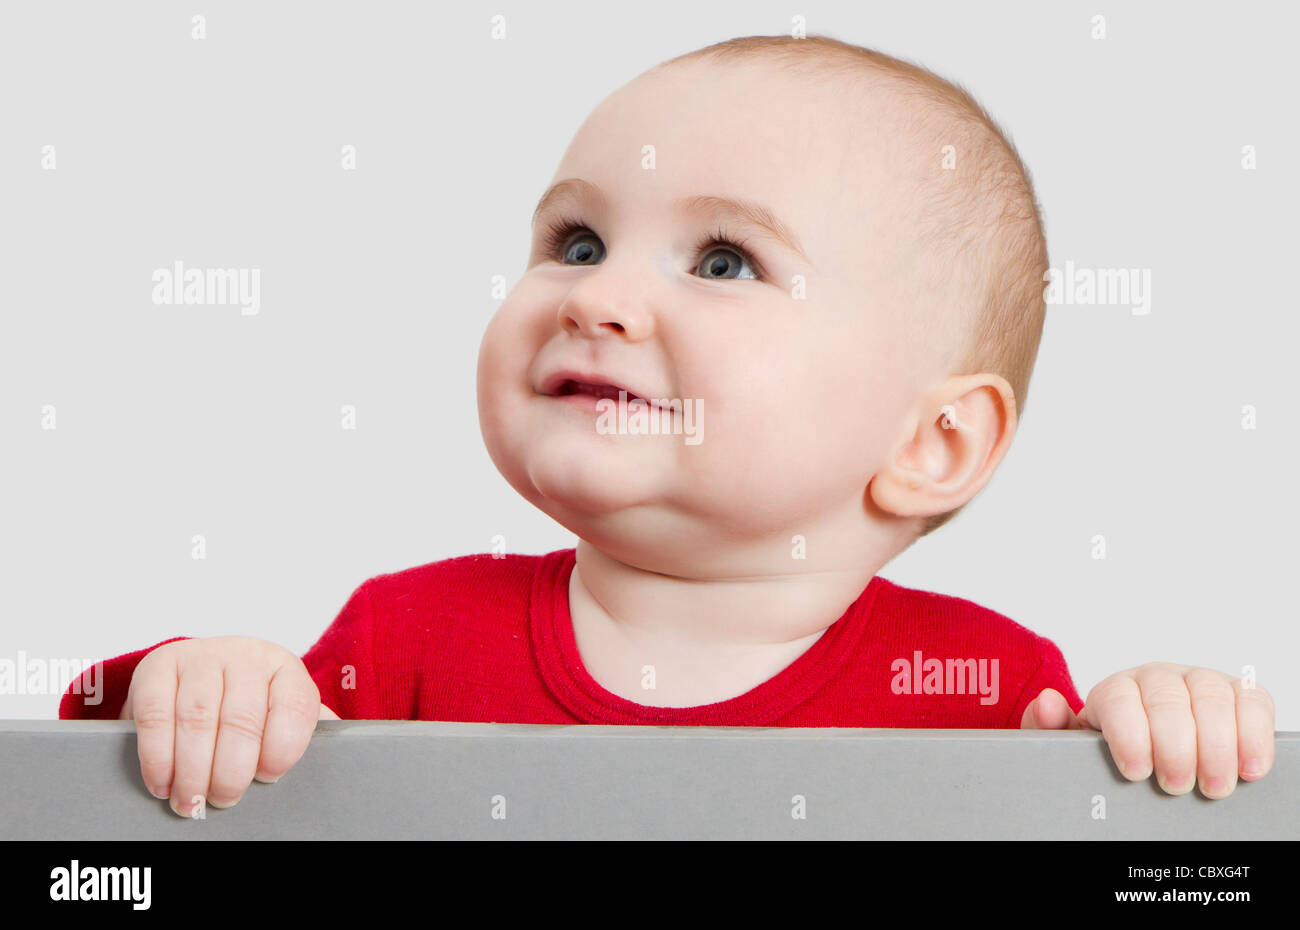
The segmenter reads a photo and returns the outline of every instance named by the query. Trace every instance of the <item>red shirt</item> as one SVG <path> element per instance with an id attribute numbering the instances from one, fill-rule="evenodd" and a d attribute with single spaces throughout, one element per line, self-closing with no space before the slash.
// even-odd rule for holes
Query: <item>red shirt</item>
<path id="1" fill-rule="evenodd" d="M 326 705 L 344 719 L 406 719 L 501 723 L 934 728 L 1018 728 L 1025 707 L 1046 687 L 1062 692 L 1076 713 L 1082 706 L 1062 655 L 1053 643 L 999 614 L 963 599 L 906 588 L 878 576 L 807 651 L 770 679 L 738 697 L 706 705 L 680 708 L 641 705 L 604 690 L 586 671 L 576 647 L 568 606 L 568 580 L 575 563 L 574 548 L 541 555 L 469 555 L 370 578 L 355 590 L 334 621 L 303 659 Z M 69 689 L 60 703 L 60 719 L 118 717 L 136 664 L 155 646 L 104 662 L 102 702 L 90 707 Z"/>

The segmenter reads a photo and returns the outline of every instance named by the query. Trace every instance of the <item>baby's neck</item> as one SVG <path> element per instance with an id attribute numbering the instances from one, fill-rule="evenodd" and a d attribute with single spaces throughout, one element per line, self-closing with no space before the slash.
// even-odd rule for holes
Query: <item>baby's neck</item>
<path id="1" fill-rule="evenodd" d="M 850 564 L 740 577 L 684 578 L 643 570 L 612 558 L 584 541 L 577 545 L 577 561 L 569 583 L 569 605 L 577 647 L 588 673 L 606 690 L 642 705 L 678 707 L 713 703 L 741 695 L 777 674 L 811 647 L 863 591 L 880 566 L 868 564 Z"/>

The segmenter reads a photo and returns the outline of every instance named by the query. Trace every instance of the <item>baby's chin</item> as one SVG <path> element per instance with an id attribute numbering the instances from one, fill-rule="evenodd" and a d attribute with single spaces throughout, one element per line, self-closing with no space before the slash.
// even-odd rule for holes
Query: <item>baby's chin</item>
<path id="1" fill-rule="evenodd" d="M 635 437 L 596 437 L 575 441 L 573 437 L 552 434 L 535 438 L 522 452 L 522 469 L 527 487 L 518 489 L 537 505 L 558 519 L 560 515 L 552 510 L 600 518 L 625 510 L 662 502 L 671 490 L 662 486 L 663 469 L 644 440 L 638 443 Z"/>

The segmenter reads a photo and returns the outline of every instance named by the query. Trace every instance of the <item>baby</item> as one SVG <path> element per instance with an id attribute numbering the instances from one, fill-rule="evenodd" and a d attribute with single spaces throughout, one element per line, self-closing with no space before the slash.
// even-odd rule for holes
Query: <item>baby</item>
<path id="1" fill-rule="evenodd" d="M 173 640 L 105 663 L 103 702 L 91 707 L 70 689 L 60 716 L 135 719 L 145 784 L 178 813 L 236 804 L 252 780 L 273 781 L 298 762 L 320 717 L 504 722 L 867 727 L 1089 728 L 1101 731 L 1122 774 L 1135 781 L 1155 773 L 1165 791 L 1221 798 L 1272 767 L 1274 719 L 1270 695 L 1219 672 L 1156 662 L 1109 676 L 1080 701 L 1058 648 L 1008 619 L 970 601 L 904 588 L 877 575 L 892 558 L 950 518 L 985 486 L 1007 452 L 1023 408 L 1043 323 L 1046 247 L 1032 186 L 1013 146 L 965 91 L 909 63 L 828 38 L 747 37 L 668 60 L 615 92 L 583 123 L 536 208 L 529 265 L 483 335 L 477 396 L 483 436 L 494 463 L 517 492 L 578 536 L 577 547 L 534 557 L 496 553 L 450 559 L 365 581 L 302 661 L 278 645 L 245 637 Z"/>

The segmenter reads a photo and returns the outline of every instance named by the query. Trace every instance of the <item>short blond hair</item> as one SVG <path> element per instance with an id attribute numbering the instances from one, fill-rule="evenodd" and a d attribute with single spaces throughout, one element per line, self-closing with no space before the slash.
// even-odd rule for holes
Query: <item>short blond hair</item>
<path id="1" fill-rule="evenodd" d="M 920 247 L 934 258 L 935 281 L 962 277 L 974 299 L 965 317 L 970 326 L 954 364 L 953 375 L 992 372 L 1004 377 L 1013 391 L 1018 414 L 1022 417 L 1045 318 L 1044 284 L 1048 258 L 1042 219 L 1029 172 L 1006 133 L 966 89 L 920 66 L 880 52 L 821 35 L 798 38 L 777 35 L 734 38 L 669 59 L 656 68 L 696 59 L 727 61 L 760 59 L 775 62 L 797 73 L 832 76 L 863 74 L 890 80 L 938 119 L 919 117 L 909 125 L 928 141 L 949 140 L 961 154 L 956 170 L 936 173 L 936 183 L 917 192 L 922 202 Z M 960 512 L 961 507 L 927 518 L 917 538 L 927 535 Z M 965 276 L 950 273 L 956 264 Z"/>

